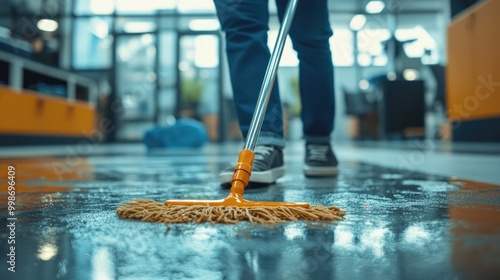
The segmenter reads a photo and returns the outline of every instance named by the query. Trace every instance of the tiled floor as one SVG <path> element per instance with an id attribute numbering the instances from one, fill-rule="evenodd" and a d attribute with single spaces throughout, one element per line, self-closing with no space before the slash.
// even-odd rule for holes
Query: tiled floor
<path id="1" fill-rule="evenodd" d="M 228 192 L 217 184 L 217 172 L 236 160 L 238 149 L 233 145 L 212 145 L 196 151 L 160 151 L 148 153 L 138 146 L 117 146 L 105 148 L 61 147 L 14 156 L 5 151 L 0 166 L 2 191 L 0 195 L 1 213 L 0 245 L 1 279 L 470 279 L 500 279 L 500 186 L 443 176 L 419 173 L 419 169 L 392 169 L 364 163 L 356 153 L 367 147 L 349 147 L 339 153 L 342 168 L 338 177 L 327 179 L 307 179 L 302 176 L 302 149 L 300 145 L 291 145 L 287 150 L 287 175 L 272 186 L 247 190 L 246 197 L 253 200 L 305 201 L 313 204 L 336 205 L 348 211 L 344 221 L 328 224 L 289 223 L 271 227 L 247 224 L 231 225 L 194 224 L 167 226 L 119 219 L 115 214 L 117 204 L 139 198 L 149 198 L 162 201 L 168 198 L 220 199 Z M 13 233 L 5 225 L 7 221 L 7 169 L 10 164 L 16 168 L 15 251 L 15 273 L 8 272 L 9 236 Z M 440 169 L 431 174 L 441 174 Z M 500 175 L 489 174 L 494 179 Z"/>

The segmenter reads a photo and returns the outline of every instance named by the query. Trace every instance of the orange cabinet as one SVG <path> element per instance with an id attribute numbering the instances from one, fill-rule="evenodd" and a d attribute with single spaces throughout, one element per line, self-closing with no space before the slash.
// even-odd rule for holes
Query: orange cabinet
<path id="1" fill-rule="evenodd" d="M 449 118 L 455 122 L 488 118 L 500 117 L 500 0 L 488 0 L 471 8 L 456 18 L 450 25 L 448 29 L 448 37 L 447 92 L 447 106 Z"/>
<path id="2" fill-rule="evenodd" d="M 7 135 L 25 135 L 58 136 L 83 137 L 93 131 L 95 122 L 95 108 L 87 103 L 76 101 L 72 102 L 59 98 L 44 96 L 33 92 L 25 91 L 15 91 L 7 87 L 0 87 L 0 134 Z"/>

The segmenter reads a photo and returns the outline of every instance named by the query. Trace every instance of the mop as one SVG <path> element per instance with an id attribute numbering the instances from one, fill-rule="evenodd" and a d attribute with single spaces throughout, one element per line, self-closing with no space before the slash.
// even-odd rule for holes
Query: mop
<path id="1" fill-rule="evenodd" d="M 288 32 L 290 28 L 297 5 L 298 0 L 290 0 L 287 7 L 278 35 L 277 41 L 268 64 L 256 107 L 244 146 L 240 153 L 233 175 L 229 194 L 226 198 L 219 200 L 168 200 L 163 203 L 152 200 L 138 200 L 120 205 L 116 212 L 119 217 L 144 221 L 169 224 L 174 223 L 188 223 L 192 222 L 201 223 L 205 222 L 233 224 L 243 221 L 247 221 L 251 223 L 272 224 L 301 220 L 310 221 L 329 221 L 342 220 L 342 217 L 346 212 L 335 206 L 310 205 L 306 203 L 276 202 L 264 201 L 250 201 L 243 198 L 244 190 L 250 179 L 254 157 L 254 150 L 262 125 L 269 100 L 275 80 L 280 59 Z"/>

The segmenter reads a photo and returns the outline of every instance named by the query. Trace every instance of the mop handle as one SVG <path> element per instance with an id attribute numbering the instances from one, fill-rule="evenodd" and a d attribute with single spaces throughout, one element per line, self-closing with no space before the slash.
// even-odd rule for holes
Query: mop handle
<path id="1" fill-rule="evenodd" d="M 298 0 L 289 0 L 278 34 L 277 40 L 267 67 L 260 91 L 259 96 L 249 129 L 246 141 L 243 149 L 254 151 L 258 137 L 262 126 L 274 83 L 276 79 L 277 71 L 285 43 L 297 6 Z"/>

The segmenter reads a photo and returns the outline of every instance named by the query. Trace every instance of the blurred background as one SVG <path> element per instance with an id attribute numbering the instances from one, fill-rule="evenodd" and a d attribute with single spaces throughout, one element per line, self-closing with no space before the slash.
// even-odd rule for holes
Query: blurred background
<path id="1" fill-rule="evenodd" d="M 232 102 L 232 95 L 224 47 L 224 36 L 221 32 L 212 0 L 4 0 L 0 15 L 0 145 L 76 143 L 83 138 L 98 142 L 140 142 L 147 131 L 158 125 L 167 126 L 182 118 L 189 118 L 203 123 L 211 142 L 237 141 L 241 138 Z M 423 139 L 446 141 L 500 142 L 500 98 L 495 92 L 500 80 L 498 45 L 498 1 L 460 0 L 329 0 L 331 20 L 334 35 L 331 39 L 335 76 L 337 106 L 335 141 L 365 141 Z M 290 140 L 301 140 L 300 103 L 298 97 L 298 61 L 295 52 L 288 41 L 280 66 L 279 80 L 285 113 L 286 137 Z M 270 0 L 269 47 L 274 44 L 279 24 L 274 3 Z"/>

